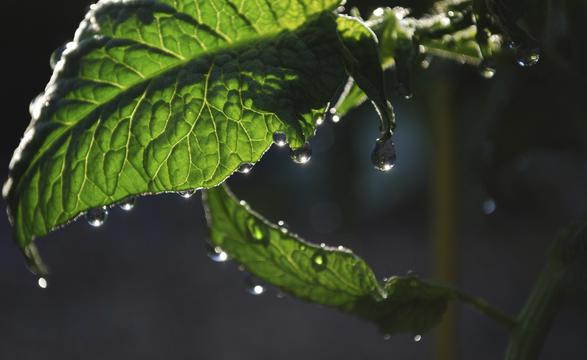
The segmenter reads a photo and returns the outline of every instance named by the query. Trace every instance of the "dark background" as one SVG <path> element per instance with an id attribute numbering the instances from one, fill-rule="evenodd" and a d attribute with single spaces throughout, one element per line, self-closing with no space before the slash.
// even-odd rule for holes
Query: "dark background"
<path id="1" fill-rule="evenodd" d="M 395 100 L 398 122 L 397 137 L 399 164 L 390 175 L 374 171 L 368 158 L 378 131 L 374 111 L 365 105 L 337 124 L 324 124 L 314 142 L 314 157 L 307 167 L 293 165 L 285 149 L 272 149 L 249 176 L 238 175 L 230 181 L 234 191 L 274 222 L 284 218 L 293 230 L 313 242 L 348 246 L 368 261 L 380 277 L 414 271 L 422 277 L 432 277 L 434 222 L 439 213 L 432 211 L 435 165 L 443 160 L 436 157 L 432 122 L 441 110 L 449 113 L 454 136 L 459 268 L 458 285 L 515 315 L 521 308 L 543 263 L 546 251 L 561 228 L 587 213 L 587 184 L 584 45 L 570 29 L 585 20 L 585 12 L 570 20 L 552 13 L 540 63 L 531 69 L 518 68 L 511 59 L 499 63 L 494 80 L 481 79 L 475 68 L 436 60 L 428 71 L 416 71 L 413 100 Z M 381 359 L 432 359 L 431 335 L 425 334 L 422 341 L 414 344 L 411 334 L 396 336 L 386 342 L 373 325 L 344 314 L 290 298 L 278 299 L 273 289 L 258 298 L 247 293 L 235 263 L 215 264 L 207 259 L 204 245 L 207 232 L 199 197 L 186 201 L 178 196 L 166 195 L 141 199 L 130 214 L 114 209 L 104 227 L 94 230 L 82 220 L 37 242 L 52 271 L 47 290 L 38 289 L 36 279 L 26 270 L 6 217 L 0 217 L 0 359 Z M 2 20 L 3 56 L 1 159 L 5 179 L 9 160 L 29 121 L 28 102 L 43 89 L 50 76 L 49 59 L 52 50 L 70 40 L 90 1 L 59 0 L 4 3 Z M 488 319 L 462 306 L 458 311 L 458 345 L 463 359 L 501 359 L 508 335 Z M 586 313 L 579 300 L 563 309 L 546 343 L 542 359 L 587 359 Z M 485 215 L 482 204 L 489 198 L 496 200 L 496 212 Z M 360 1 L 363 10 L 373 10 L 373 5 L 392 2 Z"/>

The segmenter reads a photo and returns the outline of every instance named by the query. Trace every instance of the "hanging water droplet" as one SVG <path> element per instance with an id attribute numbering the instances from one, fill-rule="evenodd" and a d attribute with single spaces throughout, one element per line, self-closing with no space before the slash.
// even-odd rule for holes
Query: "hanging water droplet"
<path id="1" fill-rule="evenodd" d="M 480 65 L 479 68 L 479 73 L 482 77 L 486 79 L 490 79 L 493 78 L 496 72 L 496 69 L 494 65 L 491 61 L 487 60 L 483 60 Z"/>
<path id="2" fill-rule="evenodd" d="M 57 64 L 61 59 L 65 50 L 66 50 L 66 45 L 63 45 L 55 50 L 51 55 L 50 60 L 50 66 L 52 70 L 54 70 Z"/>
<path id="3" fill-rule="evenodd" d="M 37 283 L 39 288 L 44 289 L 46 289 L 48 287 L 48 283 L 47 279 L 43 277 L 39 277 Z"/>
<path id="4" fill-rule="evenodd" d="M 523 46 L 517 48 L 516 53 L 516 61 L 520 67 L 529 67 L 537 64 L 540 58 L 540 54 L 538 49 L 533 47 L 527 47 Z"/>
<path id="5" fill-rule="evenodd" d="M 275 132 L 273 135 L 273 141 L 277 146 L 282 147 L 286 145 L 287 143 L 287 137 L 285 133 L 283 132 Z"/>
<path id="6" fill-rule="evenodd" d="M 245 280 L 245 284 L 247 291 L 248 292 L 252 295 L 258 296 L 263 294 L 265 291 L 265 287 L 262 285 L 251 276 L 247 276 Z"/>
<path id="7" fill-rule="evenodd" d="M 134 209 L 136 203 L 136 199 L 135 197 L 131 197 L 129 198 L 128 198 L 121 203 L 119 204 L 119 208 L 125 211 L 130 211 Z"/>
<path id="8" fill-rule="evenodd" d="M 418 334 L 414 336 L 414 341 L 416 342 L 420 342 L 422 340 L 422 336 L 419 334 Z"/>
<path id="9" fill-rule="evenodd" d="M 407 100 L 411 99 L 413 96 L 413 94 L 410 88 L 406 83 L 402 82 L 397 85 L 397 91 L 400 96 Z"/>
<path id="10" fill-rule="evenodd" d="M 193 189 L 189 190 L 186 190 L 178 192 L 178 193 L 181 197 L 185 199 L 189 199 L 193 197 L 197 192 L 197 190 Z"/>
<path id="11" fill-rule="evenodd" d="M 212 245 L 213 244 L 207 243 L 206 242 L 207 253 L 208 257 L 213 261 L 219 263 L 226 262 L 228 259 L 228 254 L 221 249 L 220 247 Z"/>
<path id="12" fill-rule="evenodd" d="M 485 215 L 490 215 L 496 211 L 497 206 L 495 200 L 491 198 L 487 198 L 482 204 L 482 209 Z"/>
<path id="13" fill-rule="evenodd" d="M 291 157 L 294 162 L 298 164 L 305 164 L 309 162 L 311 158 L 312 154 L 312 151 L 311 146 L 309 143 L 305 143 L 303 147 L 291 151 Z"/>
<path id="14" fill-rule="evenodd" d="M 239 172 L 243 174 L 247 174 L 250 173 L 254 165 L 255 164 L 249 163 L 243 163 L 239 166 L 238 171 Z"/>
<path id="15" fill-rule="evenodd" d="M 320 126 L 324 124 L 324 118 L 322 117 L 318 117 L 316 120 L 316 126 Z"/>
<path id="16" fill-rule="evenodd" d="M 86 218 L 89 224 L 90 225 L 94 227 L 100 227 L 104 224 L 107 219 L 108 215 L 108 209 L 104 206 L 105 207 L 101 207 L 89 210 L 86 214 Z"/>
<path id="17" fill-rule="evenodd" d="M 429 56 L 424 57 L 420 63 L 420 67 L 425 70 L 429 68 L 432 62 L 433 58 L 434 57 L 427 55 Z"/>
<path id="18" fill-rule="evenodd" d="M 386 172 L 392 170 L 396 163 L 396 153 L 395 146 L 392 140 L 390 134 L 377 140 L 374 148 L 372 152 L 371 159 L 372 163 L 376 169 L 382 171 Z"/>

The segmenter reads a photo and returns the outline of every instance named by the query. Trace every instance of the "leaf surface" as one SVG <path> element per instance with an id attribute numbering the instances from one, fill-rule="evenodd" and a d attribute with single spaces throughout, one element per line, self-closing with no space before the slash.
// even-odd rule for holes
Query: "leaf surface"
<path id="1" fill-rule="evenodd" d="M 374 322 L 384 334 L 391 334 L 399 332 L 424 333 L 439 322 L 451 297 L 450 291 L 424 282 L 415 277 L 392 277 L 380 283 L 367 263 L 349 250 L 341 247 L 335 248 L 308 243 L 295 234 L 268 221 L 250 209 L 246 203 L 240 201 L 224 186 L 205 191 L 206 212 L 211 232 L 211 245 L 219 247 L 254 275 L 285 292 L 303 300 L 335 308 Z"/>
<path id="2" fill-rule="evenodd" d="M 142 1 L 102 0 L 92 7 L 58 62 L 46 91 L 31 104 L 32 121 L 12 159 L 9 178 L 3 189 L 18 242 L 25 251 L 31 240 L 71 221 L 89 209 L 114 204 L 132 196 L 216 186 L 233 173 L 241 163 L 255 163 L 271 145 L 273 132 L 285 132 L 292 148 L 300 147 L 315 133 L 315 117 L 321 115 L 332 94 L 347 78 L 340 54 L 341 47 L 332 10 L 339 4 L 340 0 L 265 0 L 176 0 Z"/>

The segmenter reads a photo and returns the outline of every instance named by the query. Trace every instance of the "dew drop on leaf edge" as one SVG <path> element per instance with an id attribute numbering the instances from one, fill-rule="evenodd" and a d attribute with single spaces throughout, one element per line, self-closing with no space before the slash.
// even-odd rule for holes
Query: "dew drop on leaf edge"
<path id="1" fill-rule="evenodd" d="M 277 146 L 282 147 L 286 145 L 287 143 L 287 135 L 283 132 L 275 132 L 273 135 L 273 141 Z"/>
<path id="2" fill-rule="evenodd" d="M 311 159 L 312 155 L 312 151 L 311 147 L 309 143 L 305 143 L 303 147 L 294 150 L 292 149 L 291 153 L 291 157 L 294 162 L 298 164 L 304 164 L 308 163 Z"/>
<path id="3" fill-rule="evenodd" d="M 373 165 L 377 170 L 385 172 L 392 170 L 395 165 L 397 160 L 395 146 L 390 136 L 388 136 L 377 140 L 374 148 L 371 155 L 371 160 Z"/>
<path id="4" fill-rule="evenodd" d="M 247 292 L 252 295 L 257 296 L 262 295 L 265 291 L 265 287 L 262 285 L 251 276 L 247 276 L 245 279 L 245 284 Z"/>
<path id="5" fill-rule="evenodd" d="M 222 263 L 227 261 L 228 259 L 228 254 L 221 249 L 220 247 L 207 243 L 206 245 L 207 255 L 211 260 L 218 263 Z"/>
<path id="6" fill-rule="evenodd" d="M 128 198 L 121 203 L 119 204 L 119 208 L 124 211 L 128 211 L 126 212 L 133 210 L 136 204 L 136 199 L 135 197 L 132 197 Z"/>
<path id="7" fill-rule="evenodd" d="M 42 289 L 46 289 L 48 287 L 48 283 L 47 279 L 43 277 L 39 277 L 37 281 L 37 283 L 38 287 Z"/>
<path id="8" fill-rule="evenodd" d="M 88 224 L 92 226 L 93 227 L 99 227 L 103 226 L 106 221 L 108 217 L 108 209 L 104 206 L 105 207 L 101 207 L 89 210 L 86 214 L 86 218 L 88 222 Z"/>
<path id="9" fill-rule="evenodd" d="M 249 174 L 253 168 L 254 166 L 254 164 L 250 163 L 243 163 L 239 165 L 238 171 L 239 173 L 244 174 Z"/>
<path id="10" fill-rule="evenodd" d="M 54 70 L 57 64 L 61 59 L 68 45 L 64 45 L 54 50 L 50 57 L 50 66 L 52 70 Z"/>
<path id="11" fill-rule="evenodd" d="M 197 190 L 193 189 L 191 190 L 186 190 L 178 192 L 178 193 L 181 197 L 185 199 L 189 199 L 193 197 L 197 192 Z"/>

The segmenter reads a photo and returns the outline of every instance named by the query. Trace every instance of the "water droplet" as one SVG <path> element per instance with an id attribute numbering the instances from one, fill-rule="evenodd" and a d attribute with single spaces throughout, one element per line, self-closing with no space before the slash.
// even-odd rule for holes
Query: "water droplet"
<path id="1" fill-rule="evenodd" d="M 94 227 L 100 227 L 104 224 L 107 219 L 108 215 L 108 209 L 104 206 L 105 207 L 101 207 L 89 210 L 86 214 L 86 218 L 89 224 L 90 225 Z"/>
<path id="2" fill-rule="evenodd" d="M 538 49 L 533 47 L 518 47 L 516 51 L 516 61 L 520 67 L 529 67 L 537 64 L 540 58 L 540 54 Z"/>
<path id="3" fill-rule="evenodd" d="M 291 157 L 294 162 L 298 164 L 305 164 L 309 162 L 311 158 L 312 154 L 312 152 L 311 145 L 308 143 L 304 143 L 306 144 L 302 147 L 291 151 Z"/>
<path id="4" fill-rule="evenodd" d="M 378 139 L 372 152 L 371 159 L 372 163 L 376 169 L 382 171 L 386 172 L 392 170 L 396 163 L 396 153 L 395 146 L 390 136 L 384 136 L 382 139 Z"/>
<path id="5" fill-rule="evenodd" d="M 273 135 L 273 141 L 277 146 L 282 147 L 286 145 L 287 143 L 287 137 L 285 133 L 283 132 L 275 132 Z"/>
<path id="6" fill-rule="evenodd" d="M 314 268 L 318 271 L 321 271 L 325 269 L 327 265 L 327 259 L 326 252 L 322 250 L 318 250 L 313 256 L 312 259 L 312 264 Z"/>
<path id="7" fill-rule="evenodd" d="M 254 218 L 249 218 L 247 221 L 247 228 L 249 232 L 250 237 L 253 241 L 265 244 L 268 244 L 270 239 L 267 228 L 261 224 L 259 224 L 258 220 Z"/>
<path id="8" fill-rule="evenodd" d="M 333 123 L 337 123 L 340 122 L 341 119 L 339 115 L 335 114 L 336 115 L 333 115 L 331 119 Z"/>
<path id="9" fill-rule="evenodd" d="M 407 100 L 411 99 L 413 96 L 413 94 L 410 88 L 406 83 L 402 82 L 397 85 L 397 91 L 400 96 Z"/>
<path id="10" fill-rule="evenodd" d="M 483 212 L 485 215 L 489 215 L 495 212 L 497 207 L 495 200 L 491 198 L 487 198 L 482 204 L 482 208 Z"/>
<path id="11" fill-rule="evenodd" d="M 265 291 L 265 287 L 262 285 L 252 277 L 251 276 L 247 276 L 246 280 L 245 278 L 245 283 L 247 291 L 248 292 L 252 295 L 258 296 L 263 294 Z"/>
<path id="12" fill-rule="evenodd" d="M 197 192 L 197 190 L 193 189 L 189 190 L 186 190 L 178 192 L 178 193 L 181 197 L 185 199 L 189 199 L 193 197 Z"/>
<path id="13" fill-rule="evenodd" d="M 135 197 L 131 197 L 126 199 L 121 203 L 119 204 L 119 208 L 125 211 L 130 211 L 134 209 L 136 203 L 136 199 Z"/>
<path id="14" fill-rule="evenodd" d="M 285 221 L 281 220 L 280 219 L 277 223 L 278 227 L 279 225 L 280 230 L 283 234 L 287 234 L 289 231 L 289 226 Z"/>
<path id="15" fill-rule="evenodd" d="M 418 334 L 414 336 L 414 341 L 416 342 L 420 342 L 422 340 L 422 336 L 419 334 Z"/>
<path id="16" fill-rule="evenodd" d="M 425 70 L 429 68 L 432 62 L 433 58 L 432 56 L 426 56 L 420 63 L 420 67 Z"/>
<path id="17" fill-rule="evenodd" d="M 47 279 L 43 277 L 39 277 L 37 283 L 40 289 L 46 289 L 48 287 L 48 283 Z"/>
<path id="18" fill-rule="evenodd" d="M 322 117 L 318 117 L 316 120 L 316 126 L 320 126 L 324 124 L 324 118 Z"/>
<path id="19" fill-rule="evenodd" d="M 385 341 L 389 341 L 390 340 L 392 336 L 389 334 L 384 334 L 383 338 Z"/>
<path id="20" fill-rule="evenodd" d="M 483 60 L 480 65 L 479 68 L 479 72 L 482 77 L 486 79 L 489 79 L 493 78 L 496 72 L 496 69 L 494 65 L 491 61 L 487 60 Z"/>
<path id="21" fill-rule="evenodd" d="M 207 250 L 207 254 L 210 259 L 215 262 L 220 263 L 226 262 L 228 259 L 228 254 L 221 249 L 220 247 L 207 243 L 206 246 Z"/>
<path id="22" fill-rule="evenodd" d="M 254 164 L 250 163 L 243 163 L 239 166 L 238 171 L 239 172 L 243 174 L 247 174 L 250 173 L 253 168 Z"/>
<path id="23" fill-rule="evenodd" d="M 50 68 L 54 70 L 57 64 L 61 59 L 65 50 L 66 50 L 66 45 L 63 45 L 55 50 L 51 55 L 50 60 Z"/>

